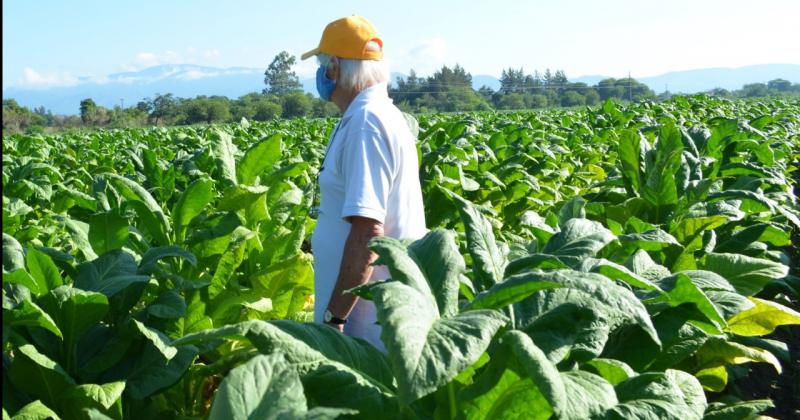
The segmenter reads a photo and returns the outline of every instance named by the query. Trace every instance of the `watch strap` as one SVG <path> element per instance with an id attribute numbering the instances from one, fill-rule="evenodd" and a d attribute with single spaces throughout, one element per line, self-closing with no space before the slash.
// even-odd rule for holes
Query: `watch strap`
<path id="1" fill-rule="evenodd" d="M 334 316 L 332 314 L 329 310 L 326 310 L 324 320 L 327 323 L 335 325 L 343 325 L 347 323 L 347 320 L 345 319 Z"/>

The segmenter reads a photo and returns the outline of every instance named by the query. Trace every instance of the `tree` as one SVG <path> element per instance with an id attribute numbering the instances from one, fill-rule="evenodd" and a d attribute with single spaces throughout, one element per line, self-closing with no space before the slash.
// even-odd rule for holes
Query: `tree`
<path id="1" fill-rule="evenodd" d="M 518 69 L 509 68 L 502 71 L 500 80 L 501 86 L 500 90 L 502 93 L 523 92 L 525 88 L 526 77 L 522 68 Z"/>
<path id="2" fill-rule="evenodd" d="M 283 103 L 282 106 L 282 116 L 285 118 L 294 118 L 306 116 L 312 111 L 312 98 L 301 92 L 291 92 L 293 93 L 288 93 L 282 96 Z"/>
<path id="3" fill-rule="evenodd" d="M 265 77 L 264 82 L 266 86 L 262 93 L 282 95 L 292 92 L 302 91 L 302 87 L 296 74 L 291 69 L 296 63 L 296 58 L 285 51 L 281 51 L 272 61 L 264 73 Z"/>
<path id="4" fill-rule="evenodd" d="M 280 117 L 282 112 L 282 106 L 277 103 L 265 100 L 257 103 L 255 107 L 255 112 L 252 118 L 257 121 L 266 121 L 274 119 Z"/>
<path id="5" fill-rule="evenodd" d="M 763 97 L 769 95 L 769 90 L 766 84 L 762 83 L 753 83 L 744 85 L 741 90 L 741 95 L 745 97 Z"/>
<path id="6" fill-rule="evenodd" d="M 314 117 L 325 118 L 338 116 L 340 112 L 339 108 L 333 103 L 329 101 L 325 101 L 320 99 L 316 99 L 313 104 L 313 109 L 312 113 Z"/>
<path id="7" fill-rule="evenodd" d="M 727 90 L 723 88 L 717 87 L 706 92 L 714 96 L 726 97 L 730 96 L 730 91 Z"/>
<path id="8" fill-rule="evenodd" d="M 605 100 L 610 97 L 613 98 L 620 98 L 627 97 L 627 92 L 625 88 L 622 84 L 628 80 L 624 79 L 619 81 L 613 78 L 608 78 L 602 80 L 598 82 L 596 88 L 599 94 L 601 100 Z"/>
<path id="9" fill-rule="evenodd" d="M 498 106 L 502 109 L 510 110 L 511 109 L 521 109 L 525 108 L 525 99 L 523 94 L 519 93 L 511 93 L 502 95 L 499 101 Z"/>
<path id="10" fill-rule="evenodd" d="M 93 125 L 97 116 L 97 105 L 91 98 L 87 98 L 80 102 L 80 116 L 83 123 L 87 125 Z"/>
<path id="11" fill-rule="evenodd" d="M 491 87 L 484 85 L 478 90 L 478 92 L 484 100 L 491 100 L 492 96 L 496 93 L 494 91 Z"/>
<path id="12" fill-rule="evenodd" d="M 783 79 L 778 79 L 770 80 L 767 85 L 770 90 L 775 90 L 781 92 L 787 92 L 791 89 L 792 85 L 790 81 Z"/>
<path id="13" fill-rule="evenodd" d="M 160 120 L 165 120 L 176 115 L 178 108 L 178 101 L 171 93 L 166 95 L 157 94 L 155 98 L 150 102 L 151 118 L 155 118 L 155 123 L 157 126 Z"/>
<path id="14" fill-rule="evenodd" d="M 583 95 L 585 99 L 585 104 L 588 105 L 594 105 L 600 102 L 600 97 L 598 93 L 595 89 L 585 89 Z"/>
<path id="15" fill-rule="evenodd" d="M 548 99 L 546 95 L 540 94 L 530 94 L 526 96 L 526 106 L 530 108 L 545 108 L 548 104 Z"/>
<path id="16" fill-rule="evenodd" d="M 585 104 L 585 98 L 579 93 L 575 91 L 566 91 L 562 97 L 561 102 L 561 106 L 579 106 Z"/>

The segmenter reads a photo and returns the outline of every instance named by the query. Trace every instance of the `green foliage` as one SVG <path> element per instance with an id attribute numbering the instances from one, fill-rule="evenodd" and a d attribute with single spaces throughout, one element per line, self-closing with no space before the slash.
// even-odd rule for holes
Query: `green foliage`
<path id="1" fill-rule="evenodd" d="M 323 325 L 308 323 L 313 305 L 313 258 L 306 247 L 315 222 L 307 216 L 314 199 L 315 176 L 334 120 L 271 120 L 265 123 L 249 117 L 259 105 L 279 103 L 280 98 L 258 94 L 243 97 L 238 123 L 188 127 L 117 130 L 56 136 L 16 135 L 3 137 L 3 272 L 4 418 L 121 418 L 140 416 L 235 418 L 607 418 L 739 418 L 757 415 L 773 406 L 765 400 L 744 401 L 734 383 L 757 362 L 776 372 L 794 369 L 787 344 L 771 336 L 799 323 L 797 274 L 791 240 L 800 223 L 795 191 L 800 104 L 782 99 L 748 102 L 702 97 L 625 104 L 607 100 L 598 108 L 423 116 L 418 119 L 420 175 L 430 233 L 415 242 L 377 237 L 370 245 L 391 278 L 352 290 L 375 303 L 386 353 Z M 440 72 L 435 82 L 452 85 L 419 101 L 470 99 L 454 85 L 468 81 L 468 73 L 459 67 Z M 523 95 L 524 72 L 509 72 L 506 96 Z M 546 72 L 538 78 L 559 84 L 564 74 Z M 158 118 L 181 118 L 167 103 Z"/>

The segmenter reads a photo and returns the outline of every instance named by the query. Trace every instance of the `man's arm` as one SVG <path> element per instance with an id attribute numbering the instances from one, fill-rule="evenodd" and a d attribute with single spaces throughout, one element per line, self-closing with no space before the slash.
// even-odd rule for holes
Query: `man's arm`
<path id="1" fill-rule="evenodd" d="M 377 221 L 366 217 L 350 216 L 351 229 L 345 243 L 343 255 L 338 278 L 327 307 L 334 316 L 345 319 L 349 316 L 357 301 L 358 297 L 344 291 L 365 283 L 370 279 L 373 268 L 371 264 L 378 258 L 368 247 L 368 242 L 374 237 L 383 235 L 383 224 Z M 338 329 L 343 330 L 341 324 Z"/>

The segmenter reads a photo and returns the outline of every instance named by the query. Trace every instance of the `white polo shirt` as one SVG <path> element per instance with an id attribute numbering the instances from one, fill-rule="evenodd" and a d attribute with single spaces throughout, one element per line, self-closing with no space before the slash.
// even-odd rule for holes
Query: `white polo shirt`
<path id="1" fill-rule="evenodd" d="M 320 203 L 318 219 L 312 237 L 312 251 L 314 255 L 315 287 L 315 322 L 321 322 L 339 274 L 345 241 L 350 231 L 350 224 L 346 218 L 353 216 L 367 217 L 382 222 L 385 236 L 404 239 L 418 239 L 425 235 L 426 230 L 420 182 L 416 142 L 401 111 L 391 101 L 385 83 L 373 86 L 360 92 L 346 110 L 329 140 L 327 153 L 319 173 Z M 376 323 L 375 307 L 371 301 L 359 299 L 345 326 L 345 334 L 364 338 L 380 349 L 384 349 L 380 339 L 380 328 Z M 389 278 L 388 270 L 380 265 L 373 270 L 371 281 Z"/>

